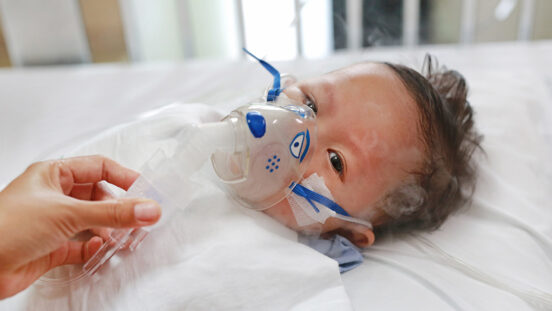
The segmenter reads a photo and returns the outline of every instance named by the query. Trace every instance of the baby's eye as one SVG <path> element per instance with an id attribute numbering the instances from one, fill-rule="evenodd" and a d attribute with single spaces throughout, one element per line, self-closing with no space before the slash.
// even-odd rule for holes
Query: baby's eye
<path id="1" fill-rule="evenodd" d="M 311 99 L 312 98 L 307 97 L 305 101 L 305 105 L 312 109 L 313 110 L 316 115 L 318 110 L 317 107 L 316 103 Z"/>
<path id="2" fill-rule="evenodd" d="M 336 152 L 329 150 L 331 151 L 328 151 L 330 161 L 333 167 L 339 174 L 340 176 L 343 172 L 343 162 L 340 156 Z"/>

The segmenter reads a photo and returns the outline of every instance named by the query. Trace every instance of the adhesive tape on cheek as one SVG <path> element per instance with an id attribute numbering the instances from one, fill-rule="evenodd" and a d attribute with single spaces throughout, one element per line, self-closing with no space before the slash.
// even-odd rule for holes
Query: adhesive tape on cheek
<path id="1" fill-rule="evenodd" d="M 317 202 L 309 201 L 303 197 L 299 196 L 292 192 L 288 197 L 288 201 L 299 226 L 304 226 L 316 223 L 325 223 L 328 217 L 335 216 L 335 212 L 323 205 Z M 301 185 L 330 199 L 333 200 L 331 193 L 325 184 L 323 178 L 314 173 L 302 181 Z M 311 202 L 318 208 L 317 212 L 311 204 Z"/>
<path id="2" fill-rule="evenodd" d="M 295 217 L 298 226 L 302 227 L 318 223 L 318 221 L 313 218 L 304 211 L 300 201 L 307 201 L 303 198 L 299 197 L 296 194 L 292 193 L 287 198 L 290 207 Z"/>

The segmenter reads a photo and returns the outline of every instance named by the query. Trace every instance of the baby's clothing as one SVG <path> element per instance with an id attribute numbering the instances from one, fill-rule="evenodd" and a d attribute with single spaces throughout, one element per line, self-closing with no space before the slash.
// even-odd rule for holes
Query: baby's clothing
<path id="1" fill-rule="evenodd" d="M 335 235 L 329 239 L 321 239 L 323 238 L 300 235 L 299 240 L 300 242 L 337 261 L 339 265 L 340 272 L 343 273 L 351 270 L 362 264 L 363 258 L 361 251 L 354 244 L 344 237 L 339 235 Z"/>

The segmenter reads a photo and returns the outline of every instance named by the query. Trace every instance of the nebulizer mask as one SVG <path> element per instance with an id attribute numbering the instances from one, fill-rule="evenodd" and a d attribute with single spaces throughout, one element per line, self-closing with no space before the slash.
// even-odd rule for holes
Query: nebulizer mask
<path id="1" fill-rule="evenodd" d="M 274 77 L 273 87 L 267 92 L 265 101 L 239 107 L 219 122 L 185 125 L 174 138 L 175 149 L 158 151 L 141 169 L 141 175 L 126 193 L 125 197 L 146 197 L 157 201 L 162 206 L 163 216 L 157 224 L 148 228 L 113 230 L 109 238 L 88 262 L 68 273 L 53 273 L 40 280 L 48 286 L 66 285 L 73 281 L 92 275 L 118 251 L 125 247 L 135 249 L 152 228 L 163 226 L 171 217 L 171 213 L 186 206 L 193 199 L 203 180 L 197 178 L 201 168 L 208 165 L 218 180 L 210 180 L 221 187 L 244 206 L 257 210 L 264 210 L 287 198 L 299 226 L 306 226 L 315 223 L 324 223 L 330 216 L 372 227 L 370 223 L 352 217 L 334 201 L 322 178 L 314 173 L 303 181 L 303 176 L 309 166 L 317 141 L 316 116 L 312 109 L 281 94 L 279 72 L 270 65 L 246 51 L 263 65 Z"/>

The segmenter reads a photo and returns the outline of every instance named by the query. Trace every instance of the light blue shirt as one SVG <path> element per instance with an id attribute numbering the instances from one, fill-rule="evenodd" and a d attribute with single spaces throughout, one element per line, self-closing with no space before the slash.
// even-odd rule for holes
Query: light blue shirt
<path id="1" fill-rule="evenodd" d="M 324 239 L 317 237 L 301 235 L 299 237 L 299 242 L 304 244 L 333 259 L 338 262 L 340 271 L 342 273 L 349 271 L 359 266 L 363 261 L 363 257 L 361 251 L 354 244 L 344 237 L 339 235 L 335 235 L 330 239 Z"/>

